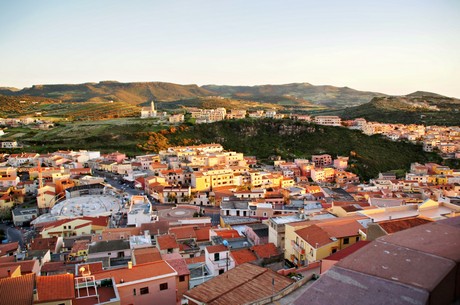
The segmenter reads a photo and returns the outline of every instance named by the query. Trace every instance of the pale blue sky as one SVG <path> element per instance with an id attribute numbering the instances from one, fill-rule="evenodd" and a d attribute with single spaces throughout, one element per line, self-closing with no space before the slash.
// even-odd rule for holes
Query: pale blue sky
<path id="1" fill-rule="evenodd" d="M 297 82 L 307 82 L 317 85 L 347 86 L 360 90 L 376 91 L 391 94 L 405 94 L 418 90 L 430 91 L 450 96 L 460 97 L 460 0 L 443 0 L 331 1 L 249 1 L 190 0 L 184 1 L 95 1 L 14 1 L 0 0 L 0 86 L 24 87 L 38 84 L 95 82 L 103 80 L 134 81 L 163 81 L 184 84 L 217 84 L 240 85 L 277 84 Z"/>

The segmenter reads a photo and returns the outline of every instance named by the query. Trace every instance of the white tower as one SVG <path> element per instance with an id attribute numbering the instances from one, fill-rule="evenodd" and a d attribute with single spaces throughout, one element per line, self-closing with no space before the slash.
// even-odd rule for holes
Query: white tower
<path id="1" fill-rule="evenodd" d="M 155 112 L 155 108 L 153 100 L 151 103 L 151 112 L 154 113 Z"/>

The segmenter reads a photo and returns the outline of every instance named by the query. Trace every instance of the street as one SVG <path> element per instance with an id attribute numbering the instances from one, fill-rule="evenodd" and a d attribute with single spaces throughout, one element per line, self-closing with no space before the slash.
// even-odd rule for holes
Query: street
<path id="1" fill-rule="evenodd" d="M 5 224 L 0 224 L 0 228 L 4 230 L 6 235 L 6 240 L 7 238 L 8 242 L 14 242 L 18 241 L 22 249 L 24 247 L 23 236 L 21 231 L 11 227 Z"/>

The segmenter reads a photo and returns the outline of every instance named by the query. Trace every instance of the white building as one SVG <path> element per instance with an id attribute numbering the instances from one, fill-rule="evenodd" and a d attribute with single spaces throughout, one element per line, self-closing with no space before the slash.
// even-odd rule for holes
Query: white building
<path id="1" fill-rule="evenodd" d="M 150 107 L 143 107 L 141 110 L 141 118 L 153 118 L 158 116 L 157 112 L 155 109 L 154 103 L 152 100 Z"/>
<path id="2" fill-rule="evenodd" d="M 337 116 L 317 116 L 314 118 L 314 122 L 319 125 L 334 126 L 341 126 L 341 118 Z"/>

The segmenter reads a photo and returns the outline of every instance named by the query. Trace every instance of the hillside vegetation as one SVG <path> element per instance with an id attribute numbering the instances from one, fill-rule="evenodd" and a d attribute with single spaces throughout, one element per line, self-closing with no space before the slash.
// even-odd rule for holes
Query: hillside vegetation
<path id="1" fill-rule="evenodd" d="M 243 99 L 276 101 L 285 100 L 294 103 L 307 103 L 326 106 L 333 108 L 341 108 L 349 106 L 354 106 L 369 102 L 374 96 L 384 96 L 384 94 L 374 92 L 360 91 L 346 87 L 324 86 L 317 86 L 306 83 L 291 83 L 293 84 L 275 85 L 245 86 L 230 86 L 208 85 L 202 87 L 207 90 L 218 93 L 220 95 L 230 97 Z"/>
<path id="2" fill-rule="evenodd" d="M 286 159 L 292 160 L 296 158 L 310 158 L 314 154 L 330 153 L 333 157 L 340 156 L 350 156 L 350 170 L 358 174 L 365 179 L 373 178 L 380 172 L 391 170 L 408 169 L 411 162 L 442 161 L 437 155 L 423 152 L 421 147 L 406 143 L 389 141 L 379 136 L 367 136 L 358 131 L 354 131 L 339 127 L 330 127 L 285 120 L 240 120 L 236 121 L 222 121 L 210 124 L 194 125 L 184 129 L 164 132 L 152 138 L 153 142 L 162 140 L 164 146 L 171 145 L 176 145 L 208 143 L 220 143 L 227 149 L 242 152 L 246 155 L 254 155 L 265 161 L 276 155 Z M 167 139 L 165 143 L 163 137 Z"/>
<path id="3" fill-rule="evenodd" d="M 346 119 L 352 119 L 362 117 L 367 120 L 391 123 L 417 124 L 434 125 L 460 125 L 460 100 L 458 99 L 441 96 L 436 94 L 417 92 L 406 96 L 374 97 L 371 102 L 359 106 L 346 109 L 335 113 Z"/>
<path id="4" fill-rule="evenodd" d="M 57 99 L 66 102 L 97 102 L 120 101 L 136 105 L 153 100 L 166 101 L 173 101 L 181 99 L 194 98 L 198 96 L 206 96 L 214 94 L 196 85 L 180 85 L 162 82 L 145 82 L 123 83 L 112 81 L 104 81 L 97 83 L 71 84 L 43 85 L 35 85 L 31 87 L 16 91 L 6 89 L 0 90 L 0 94 L 9 95 L 23 95 L 38 96 Z"/>

